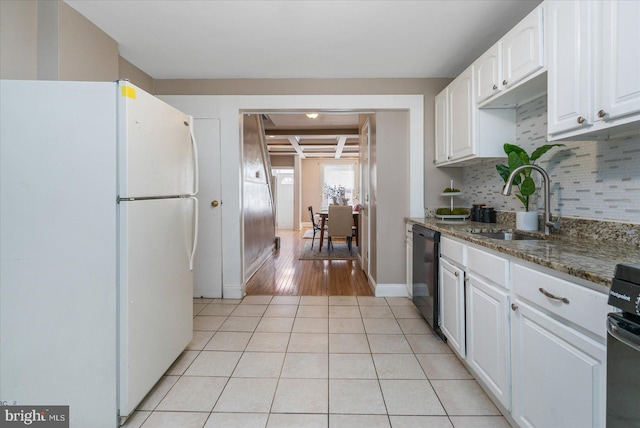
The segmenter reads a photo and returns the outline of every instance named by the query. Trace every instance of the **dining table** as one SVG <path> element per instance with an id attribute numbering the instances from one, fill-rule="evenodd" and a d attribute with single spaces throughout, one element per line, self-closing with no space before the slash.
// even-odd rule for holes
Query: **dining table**
<path id="1" fill-rule="evenodd" d="M 328 218 L 328 209 L 320 209 L 317 213 L 320 217 L 320 223 L 321 221 L 320 230 L 320 236 L 319 253 L 322 249 L 325 229 Z M 359 220 L 359 211 L 354 210 L 352 212 L 355 229 L 355 240 L 356 246 L 358 246 L 359 238 L 359 226 L 358 228 Z"/>

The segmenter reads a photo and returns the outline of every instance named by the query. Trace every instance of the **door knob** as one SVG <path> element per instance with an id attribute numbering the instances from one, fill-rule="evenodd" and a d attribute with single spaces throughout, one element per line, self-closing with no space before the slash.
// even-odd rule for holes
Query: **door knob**
<path id="1" fill-rule="evenodd" d="M 211 203 L 211 206 L 216 207 L 220 204 L 219 203 L 217 200 L 213 200 Z"/>

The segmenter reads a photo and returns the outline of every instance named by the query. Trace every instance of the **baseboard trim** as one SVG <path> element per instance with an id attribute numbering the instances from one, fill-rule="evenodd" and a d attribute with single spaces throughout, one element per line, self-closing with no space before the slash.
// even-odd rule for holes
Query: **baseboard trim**
<path id="1" fill-rule="evenodd" d="M 246 284 L 262 265 L 272 256 L 273 252 L 273 247 L 267 247 L 263 252 L 245 271 L 244 275 L 245 279 L 244 283 Z"/>
<path id="2" fill-rule="evenodd" d="M 243 298 L 245 293 L 243 289 L 244 287 L 240 285 L 234 285 L 232 286 L 223 286 L 223 299 L 241 299 Z"/>
<path id="3" fill-rule="evenodd" d="M 409 297 L 407 291 L 406 284 L 377 284 L 375 288 L 375 297 Z"/>

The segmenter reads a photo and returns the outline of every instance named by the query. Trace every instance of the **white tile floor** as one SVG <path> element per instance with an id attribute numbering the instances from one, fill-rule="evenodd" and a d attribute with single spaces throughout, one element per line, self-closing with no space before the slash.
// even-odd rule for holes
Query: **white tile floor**
<path id="1" fill-rule="evenodd" d="M 194 337 L 187 349 L 152 390 L 126 424 L 126 428 L 299 427 L 485 427 L 498 428 L 510 426 L 476 382 L 447 346 L 434 335 L 409 299 L 344 296 L 248 296 L 241 300 L 194 299 Z"/>

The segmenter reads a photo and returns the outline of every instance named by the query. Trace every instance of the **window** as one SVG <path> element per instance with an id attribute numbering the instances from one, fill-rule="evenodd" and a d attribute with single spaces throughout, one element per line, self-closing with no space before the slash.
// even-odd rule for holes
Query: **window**
<path id="1" fill-rule="evenodd" d="M 321 190 L 322 194 L 322 206 L 325 210 L 331 201 L 329 199 L 327 193 L 325 190 L 325 186 L 339 186 L 345 188 L 345 197 L 349 204 L 353 204 L 353 200 L 356 194 L 355 191 L 355 164 L 322 164 L 321 171 L 321 182 L 322 186 Z"/>

